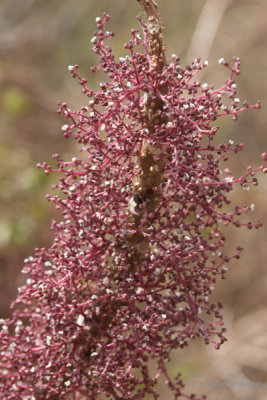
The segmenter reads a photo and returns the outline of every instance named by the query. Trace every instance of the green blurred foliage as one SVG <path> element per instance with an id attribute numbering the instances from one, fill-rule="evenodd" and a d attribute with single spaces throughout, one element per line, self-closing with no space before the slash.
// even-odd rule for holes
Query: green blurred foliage
<path id="1" fill-rule="evenodd" d="M 2 92 L 2 99 L 3 112 L 10 116 L 11 117 L 17 117 L 30 112 L 32 108 L 31 100 L 18 89 L 16 88 L 8 88 Z"/>

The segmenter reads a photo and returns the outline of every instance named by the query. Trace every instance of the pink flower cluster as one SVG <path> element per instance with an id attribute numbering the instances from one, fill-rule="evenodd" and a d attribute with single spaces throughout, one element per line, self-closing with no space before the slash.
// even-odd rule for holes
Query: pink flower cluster
<path id="1" fill-rule="evenodd" d="M 144 39 L 134 29 L 129 43 L 125 45 L 127 55 L 117 60 L 106 42 L 114 34 L 104 30 L 110 16 L 104 15 L 103 19 L 97 18 L 97 30 L 92 40 L 93 50 L 100 58 L 100 63 L 92 71 L 102 70 L 107 76 L 97 92 L 89 90 L 86 79 L 80 77 L 77 65 L 69 67 L 72 76 L 78 80 L 86 97 L 86 106 L 72 112 L 65 103 L 60 103 L 59 112 L 67 117 L 69 123 L 62 127 L 65 138 L 73 137 L 80 144 L 80 154 L 66 162 L 58 154 L 54 155 L 56 166 L 40 165 L 46 173 L 55 172 L 62 176 L 55 186 L 56 194 L 46 196 L 62 214 L 62 222 L 53 222 L 54 240 L 49 249 L 35 249 L 35 256 L 27 258 L 22 272 L 27 275 L 26 285 L 19 289 L 18 297 L 12 305 L 13 315 L 9 320 L 1 321 L 0 393 L 3 400 L 82 399 L 98 399 L 101 394 L 110 399 L 143 399 L 147 393 L 158 399 L 157 382 L 160 375 L 164 376 L 175 397 L 197 398 L 183 393 L 183 386 L 179 375 L 174 381 L 169 377 L 166 365 L 173 349 L 183 349 L 193 338 L 199 338 L 218 347 L 225 341 L 221 310 L 223 305 L 210 303 L 210 296 L 217 278 L 224 278 L 229 260 L 240 257 L 241 247 L 230 257 L 221 252 L 225 242 L 223 227 L 229 224 L 258 228 L 262 223 L 241 222 L 238 215 L 250 211 L 253 207 L 232 207 L 228 196 L 235 183 L 246 189 L 258 184 L 254 173 L 266 169 L 267 154 L 263 154 L 263 164 L 255 169 L 249 168 L 243 176 L 236 179 L 224 165 L 229 153 L 236 153 L 243 149 L 243 144 L 228 143 L 216 145 L 213 140 L 218 130 L 216 119 L 229 115 L 236 119 L 241 112 L 249 108 L 259 108 L 259 103 L 251 107 L 245 102 L 241 105 L 237 95 L 235 77 L 240 71 L 240 60 L 235 57 L 233 66 L 220 59 L 231 75 L 219 89 L 198 82 L 197 75 L 207 66 L 198 59 L 184 69 L 175 54 L 160 73 L 150 68 L 150 54 L 147 42 L 147 26 L 143 26 Z M 141 172 L 136 161 L 140 154 L 145 139 L 152 148 L 159 149 L 154 161 L 163 160 L 163 177 L 157 186 L 133 195 L 133 181 Z M 147 244 L 141 256 L 135 254 L 134 239 L 139 236 Z M 129 206 L 132 213 L 140 216 L 137 224 L 129 217 Z M 159 195 L 154 207 L 148 208 L 152 195 Z M 153 375 L 149 367 L 152 359 L 158 371 Z M 134 49 L 144 47 L 141 54 Z M 161 106 L 153 109 L 153 103 Z"/>

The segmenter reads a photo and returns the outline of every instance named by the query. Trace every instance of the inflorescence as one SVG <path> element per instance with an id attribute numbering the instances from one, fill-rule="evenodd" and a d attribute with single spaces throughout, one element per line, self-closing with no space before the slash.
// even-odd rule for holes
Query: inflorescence
<path id="1" fill-rule="evenodd" d="M 108 79 L 100 83 L 100 91 L 94 92 L 87 87 L 87 80 L 79 76 L 78 65 L 68 66 L 73 78 L 77 79 L 86 98 L 86 106 L 72 112 L 65 103 L 59 103 L 59 113 L 67 117 L 69 123 L 62 127 L 64 138 L 72 137 L 80 144 L 80 154 L 66 162 L 58 154 L 54 155 L 56 166 L 40 165 L 47 174 L 54 172 L 62 176 L 54 188 L 62 193 L 46 196 L 64 216 L 61 222 L 53 222 L 54 240 L 50 249 L 35 249 L 35 256 L 27 258 L 22 272 L 28 277 L 12 306 L 13 314 L 10 319 L 1 321 L 0 393 L 3 400 L 76 399 L 97 399 L 101 393 L 112 399 L 143 399 L 149 392 L 155 399 L 159 397 L 156 386 L 159 376 L 164 376 L 175 397 L 197 398 L 184 393 L 180 376 L 171 381 L 166 366 L 172 349 L 183 349 L 193 339 L 200 338 L 218 348 L 225 341 L 221 303 L 215 304 L 209 300 L 217 278 L 225 278 L 229 261 L 240 256 L 242 248 L 238 247 L 235 254 L 228 256 L 223 253 L 225 241 L 224 226 L 231 225 L 258 228 L 262 223 L 243 222 L 239 216 L 253 209 L 253 205 L 232 207 L 228 196 L 236 184 L 247 190 L 258 183 L 255 174 L 262 170 L 266 172 L 267 154 L 263 154 L 262 165 L 254 169 L 249 167 L 242 177 L 235 178 L 231 171 L 223 166 L 230 153 L 238 153 L 244 146 L 230 141 L 222 145 L 213 144 L 218 128 L 215 121 L 230 114 L 235 120 L 240 113 L 249 108 L 259 109 L 259 103 L 251 106 L 246 101 L 241 105 L 237 93 L 235 78 L 240 72 L 240 60 L 235 58 L 232 66 L 223 59 L 219 62 L 229 69 L 229 79 L 217 90 L 207 84 L 201 85 L 196 76 L 208 65 L 199 59 L 183 69 L 178 57 L 173 54 L 171 62 L 162 64 L 160 70 L 151 64 L 151 40 L 158 32 L 151 32 L 148 24 L 142 24 L 143 38 L 136 29 L 131 31 L 131 39 L 125 46 L 128 55 L 117 60 L 105 41 L 115 34 L 104 30 L 109 17 L 106 13 L 102 19 L 97 18 L 97 29 L 92 40 L 93 50 L 101 60 L 91 71 L 103 70 Z M 152 358 L 158 369 L 153 376 L 148 365 Z M 144 48 L 144 53 L 136 51 L 136 46 Z"/>

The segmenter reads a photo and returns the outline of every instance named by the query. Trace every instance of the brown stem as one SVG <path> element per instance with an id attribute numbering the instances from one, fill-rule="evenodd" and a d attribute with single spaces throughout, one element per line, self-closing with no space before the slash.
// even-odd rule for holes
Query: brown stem
<path id="1" fill-rule="evenodd" d="M 162 33 L 163 29 L 156 2 L 153 0 L 137 0 L 147 15 L 147 27 L 149 35 L 149 43 L 151 59 L 150 63 L 150 67 L 160 73 L 161 73 L 163 68 L 166 63 L 165 52 L 165 46 L 163 42 L 163 35 Z"/>
<path id="2" fill-rule="evenodd" d="M 149 142 L 149 139 L 144 139 L 142 145 L 140 153 L 137 159 L 134 173 L 132 194 L 128 208 L 129 220 L 137 229 L 139 226 L 138 232 L 130 233 L 125 237 L 133 250 L 133 257 L 138 260 L 142 259 L 148 249 L 149 244 L 144 235 L 152 225 L 151 216 L 153 216 L 160 201 L 161 195 L 158 188 L 163 179 L 163 168 L 164 164 L 162 155 L 164 148 L 152 146 Z M 166 63 L 165 52 L 165 46 L 163 42 L 163 29 L 160 18 L 157 5 L 154 0 L 137 0 L 147 15 L 147 22 L 146 26 L 148 34 L 148 39 L 150 60 L 150 69 L 160 76 Z M 166 112 L 164 118 L 159 114 L 163 109 L 163 101 L 153 93 L 145 93 L 143 111 L 144 123 L 150 134 L 155 133 L 155 124 L 167 123 Z M 164 85 L 158 89 L 162 94 L 166 93 L 167 87 Z M 145 217 L 145 222 L 141 222 Z"/>
<path id="3" fill-rule="evenodd" d="M 116 263 L 116 258 L 120 256 L 126 246 L 128 249 L 128 265 L 127 273 L 131 273 L 135 271 L 136 266 L 145 256 L 145 254 L 149 248 L 149 243 L 145 236 L 146 232 L 153 228 L 153 216 L 161 199 L 161 194 L 158 188 L 163 179 L 163 171 L 164 163 L 163 158 L 164 148 L 150 145 L 149 138 L 143 140 L 140 153 L 137 158 L 132 185 L 132 195 L 129 201 L 128 210 L 128 221 L 124 242 L 123 240 L 115 246 L 115 253 L 112 264 L 107 267 L 107 276 L 110 280 L 110 286 L 115 290 L 121 279 L 120 274 L 126 272 L 125 265 L 122 271 Z M 165 47 L 163 43 L 162 28 L 156 3 L 152 0 L 137 0 L 146 12 L 148 20 L 147 24 L 150 55 L 150 68 L 160 75 L 165 64 Z M 163 104 L 162 100 L 152 93 L 145 93 L 144 98 L 144 106 L 143 110 L 144 124 L 147 128 L 150 134 L 155 133 L 155 124 L 167 123 L 166 111 L 165 112 L 165 117 L 159 116 L 158 111 L 163 111 Z M 100 311 L 99 316 L 95 315 L 91 330 L 92 337 L 96 338 L 101 336 L 101 326 L 111 325 L 113 317 L 119 308 L 124 307 L 122 302 L 114 300 L 107 304 L 99 305 Z M 90 358 L 90 354 L 94 351 L 94 344 L 88 346 L 86 355 Z M 167 88 L 163 86 L 159 89 L 162 94 L 166 93 Z M 102 296 L 102 291 L 95 290 L 95 294 Z"/>

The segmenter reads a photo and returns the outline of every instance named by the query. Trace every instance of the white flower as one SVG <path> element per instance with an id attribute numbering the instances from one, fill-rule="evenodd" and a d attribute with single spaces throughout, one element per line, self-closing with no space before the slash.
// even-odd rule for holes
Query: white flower
<path id="1" fill-rule="evenodd" d="M 166 125 L 167 128 L 172 128 L 174 126 L 172 122 L 168 122 Z"/>
<path id="2" fill-rule="evenodd" d="M 223 64 L 225 61 L 225 59 L 223 57 L 219 59 L 218 62 L 219 64 Z"/>
<path id="3" fill-rule="evenodd" d="M 68 68 L 68 69 L 70 72 L 74 71 L 74 66 L 73 65 L 69 65 Z"/>
<path id="4" fill-rule="evenodd" d="M 84 316 L 80 314 L 79 314 L 77 318 L 77 323 L 79 326 L 83 326 L 84 324 Z"/>
<path id="5" fill-rule="evenodd" d="M 66 124 L 61 127 L 62 131 L 66 131 L 69 127 L 70 126 Z"/>
<path id="6" fill-rule="evenodd" d="M 46 339 L 46 343 L 49 347 L 51 344 L 52 337 L 51 336 L 47 336 Z"/>

